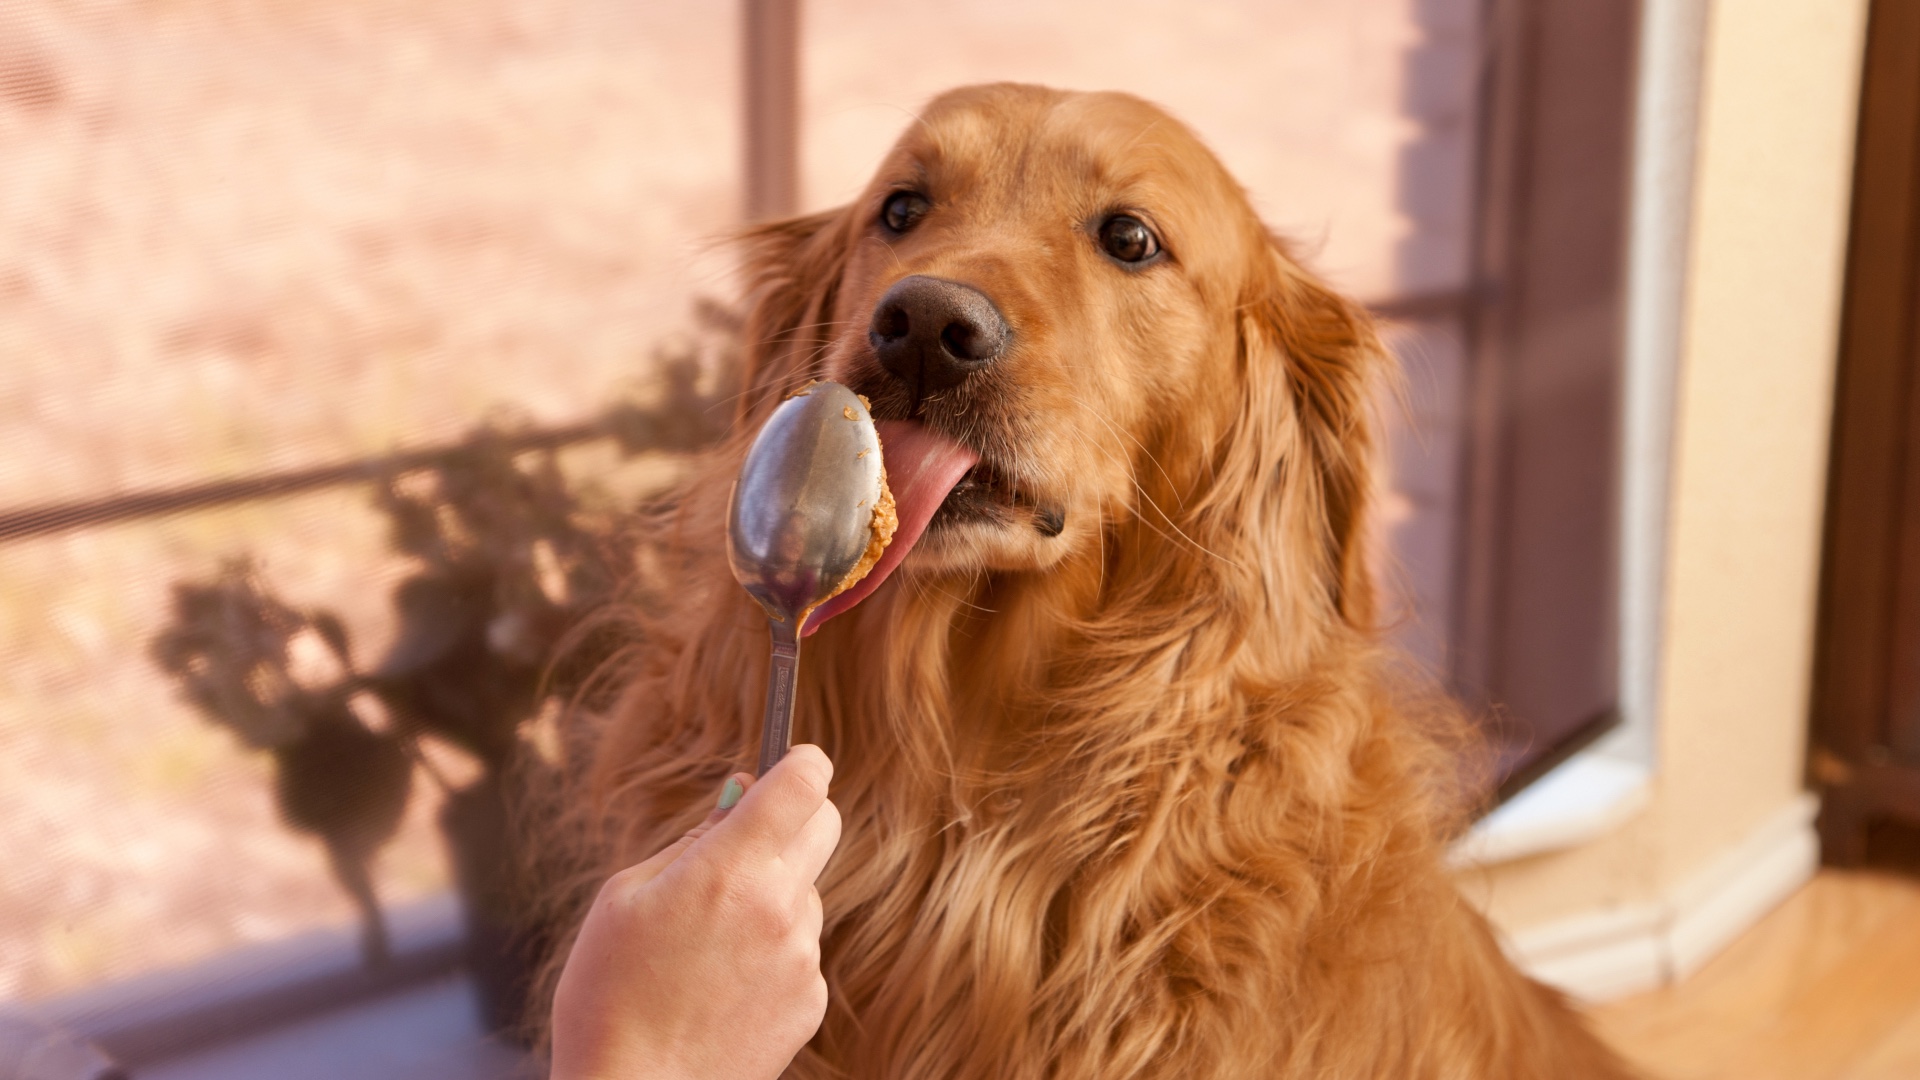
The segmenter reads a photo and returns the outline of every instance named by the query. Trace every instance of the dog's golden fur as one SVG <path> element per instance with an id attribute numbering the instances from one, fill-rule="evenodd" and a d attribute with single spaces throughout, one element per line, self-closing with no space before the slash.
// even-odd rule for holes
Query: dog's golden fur
<path id="1" fill-rule="evenodd" d="M 865 334 L 874 303 L 893 281 L 915 272 L 965 281 L 991 296 L 1014 329 L 1016 348 L 986 373 L 924 403 L 925 422 L 981 449 L 1023 492 L 998 518 L 932 530 L 892 581 L 806 642 L 795 732 L 833 758 L 845 839 L 821 881 L 829 1016 L 790 1076 L 1004 1080 L 1148 1077 L 1604 1077 L 1624 1074 L 1555 995 L 1517 974 L 1441 868 L 1442 842 L 1457 816 L 1459 760 L 1453 712 L 1401 691 L 1376 640 L 1367 555 L 1371 402 L 1386 362 L 1364 312 L 1317 281 L 1261 225 L 1234 181 L 1184 127 L 1136 98 L 1001 85 L 956 90 L 932 103 L 853 205 L 757 229 L 748 239 L 753 289 L 744 402 L 734 436 L 705 460 L 658 526 L 660 588 L 633 610 L 644 640 L 618 671 L 624 691 L 597 734 L 582 804 L 608 826 L 603 872 L 648 856 L 702 817 L 724 777 L 754 760 L 768 642 L 763 617 L 730 578 L 720 544 L 728 482 L 757 423 L 786 388 L 830 376 L 870 393 L 882 417 L 913 408 L 874 362 Z M 1146 220 L 1166 245 L 1162 261 L 1133 270 L 1101 254 L 1094 229 L 1116 210 Z M 932 201 L 925 223 L 896 237 L 875 224 L 887 195 L 909 186 Z M 1051 538 L 1024 516 L 1041 503 L 1062 509 L 1066 528 Z"/>

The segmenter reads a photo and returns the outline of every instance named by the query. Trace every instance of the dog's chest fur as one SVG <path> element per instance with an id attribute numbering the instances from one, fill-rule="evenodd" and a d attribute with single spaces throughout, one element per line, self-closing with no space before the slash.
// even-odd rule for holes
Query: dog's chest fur
<path id="1" fill-rule="evenodd" d="M 846 820 L 843 844 L 821 885 L 827 913 L 823 963 L 833 999 L 825 1026 L 791 1075 L 919 1078 L 1612 1075 L 1605 1072 L 1453 1072 L 1442 1047 L 1492 1064 L 1501 1037 L 1474 1031 L 1460 1005 L 1530 1016 L 1542 1034 L 1572 1025 L 1508 966 L 1438 870 L 1431 808 L 1420 791 L 1428 744 L 1398 724 L 1361 665 L 1312 671 L 1278 684 L 1250 686 L 1242 672 L 1197 669 L 1232 653 L 1217 642 L 1168 640 L 1131 658 L 1136 671 L 1118 678 L 1059 639 L 1035 639 L 1036 653 L 954 647 L 956 626 L 992 631 L 978 615 L 955 621 L 978 595 L 874 612 L 820 646 L 811 706 L 840 710 L 817 725 L 842 771 L 834 796 Z M 1002 595 L 996 612 L 1018 615 L 1018 599 Z"/>

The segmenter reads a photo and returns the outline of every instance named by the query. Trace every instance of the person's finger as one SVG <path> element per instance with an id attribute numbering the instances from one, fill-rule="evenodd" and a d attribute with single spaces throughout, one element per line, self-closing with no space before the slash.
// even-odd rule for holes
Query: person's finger
<path id="1" fill-rule="evenodd" d="M 832 800 L 823 802 L 782 852 L 781 858 L 795 873 L 798 880 L 809 888 L 816 882 L 836 847 L 841 835 L 842 824 L 840 815 Z"/>
<path id="2" fill-rule="evenodd" d="M 651 857 L 629 868 L 618 877 L 625 887 L 631 888 L 646 884 L 668 868 L 678 859 L 723 816 L 723 812 L 716 810 L 698 825 Z"/>
<path id="3" fill-rule="evenodd" d="M 799 932 L 805 936 L 817 941 L 822 933 L 824 921 L 823 902 L 816 888 L 809 887 L 802 909 Z"/>
<path id="4" fill-rule="evenodd" d="M 732 775 L 723 787 L 717 802 L 717 809 L 722 812 L 731 810 L 744 795 L 745 791 L 755 783 L 755 777 L 743 772 Z"/>
<path id="5" fill-rule="evenodd" d="M 624 878 L 633 886 L 642 885 L 656 877 L 688 850 L 703 836 L 730 813 L 746 789 L 752 786 L 755 778 L 741 772 L 730 778 L 723 787 L 715 809 L 697 825 L 664 849 L 628 870 Z"/>
<path id="6" fill-rule="evenodd" d="M 713 848 L 718 857 L 737 855 L 755 859 L 777 858 L 826 800 L 832 765 L 820 748 L 805 744 L 796 746 L 748 790 L 724 820 L 715 826 L 703 847 Z"/>

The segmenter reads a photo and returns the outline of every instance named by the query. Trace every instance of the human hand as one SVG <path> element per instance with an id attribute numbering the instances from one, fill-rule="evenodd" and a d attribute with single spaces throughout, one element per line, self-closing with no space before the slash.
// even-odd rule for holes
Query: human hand
<path id="1" fill-rule="evenodd" d="M 748 789 L 731 810 L 721 809 L 662 852 L 613 876 L 602 888 L 581 928 L 555 992 L 551 1080 L 773 1080 L 821 1025 L 828 994 L 819 966 L 822 906 L 814 884 L 840 838 L 841 818 L 826 794 L 833 767 L 819 747 L 801 744 L 756 782 L 742 773 L 733 778 Z"/>

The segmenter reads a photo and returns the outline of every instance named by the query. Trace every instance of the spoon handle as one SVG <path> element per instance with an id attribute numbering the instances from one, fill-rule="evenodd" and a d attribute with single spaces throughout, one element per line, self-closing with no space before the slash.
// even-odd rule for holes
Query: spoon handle
<path id="1" fill-rule="evenodd" d="M 791 731 L 799 658 L 799 642 L 795 624 L 770 621 L 772 644 L 759 764 L 756 775 L 764 775 L 787 753 L 791 743 Z"/>

